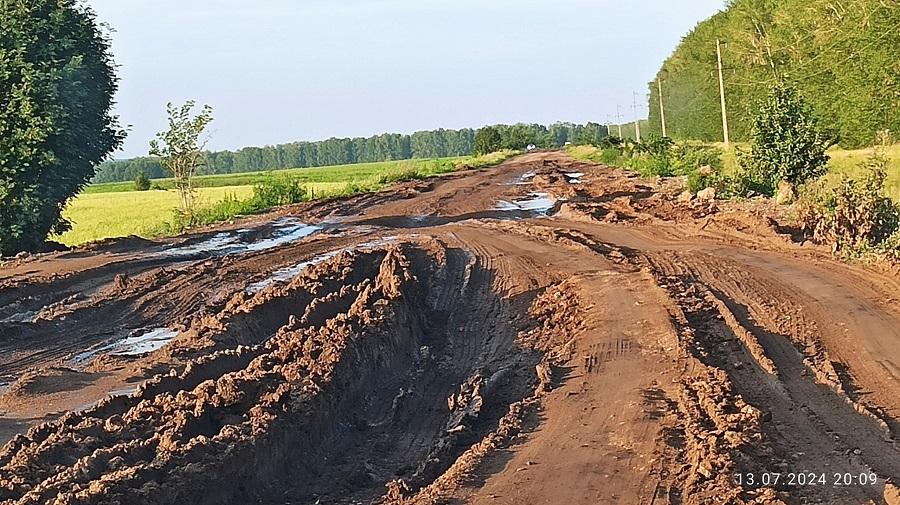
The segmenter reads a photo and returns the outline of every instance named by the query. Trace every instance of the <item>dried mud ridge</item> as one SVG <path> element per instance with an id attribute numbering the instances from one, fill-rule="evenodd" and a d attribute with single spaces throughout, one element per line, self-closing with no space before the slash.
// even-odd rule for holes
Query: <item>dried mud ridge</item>
<path id="1" fill-rule="evenodd" d="M 644 503 L 654 504 L 900 503 L 900 494 L 891 480 L 900 477 L 900 452 L 895 441 L 900 415 L 900 315 L 894 306 L 900 285 L 890 271 L 838 264 L 816 248 L 797 246 L 766 207 L 680 200 L 677 180 L 645 181 L 623 171 L 577 162 L 557 153 L 539 153 L 510 161 L 499 168 L 404 184 L 388 192 L 285 209 L 289 215 L 198 235 L 168 246 L 191 253 L 164 253 L 167 246 L 130 240 L 102 243 L 83 250 L 21 259 L 0 273 L 0 378 L 10 382 L 0 397 L 0 431 L 9 440 L 0 452 L 0 504 L 165 504 L 269 503 L 273 504 Z M 877 475 L 875 485 L 761 486 L 736 481 L 734 475 L 803 472 L 827 475 Z M 123 357 L 110 352 L 110 343 L 153 327 L 175 328 L 178 335 L 160 349 Z M 124 382 L 138 387 L 129 394 L 100 398 Z M 235 253 L 216 254 L 217 243 L 228 243 Z M 313 230 L 297 222 L 329 223 Z M 251 240 L 247 251 L 233 244 Z"/>

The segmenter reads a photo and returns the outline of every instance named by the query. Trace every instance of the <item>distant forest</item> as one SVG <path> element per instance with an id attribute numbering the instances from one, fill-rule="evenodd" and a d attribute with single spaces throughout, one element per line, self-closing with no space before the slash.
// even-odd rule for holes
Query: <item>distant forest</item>
<path id="1" fill-rule="evenodd" d="M 476 129 L 449 130 L 439 129 L 408 134 L 383 134 L 367 138 L 336 138 L 315 142 L 299 142 L 263 147 L 249 147 L 236 151 L 206 152 L 204 167 L 199 170 L 199 174 L 224 174 L 387 161 L 421 158 L 439 158 L 472 155 Z M 549 126 L 534 124 L 495 125 L 501 136 L 501 147 L 505 149 L 522 149 L 531 144 L 541 147 L 560 147 L 568 143 L 596 143 L 608 134 L 606 126 L 593 123 L 582 125 L 567 123 L 556 123 Z M 141 173 L 151 178 L 163 178 L 168 176 L 156 158 L 141 157 L 132 159 L 109 161 L 101 164 L 93 181 L 97 183 L 131 181 Z"/>

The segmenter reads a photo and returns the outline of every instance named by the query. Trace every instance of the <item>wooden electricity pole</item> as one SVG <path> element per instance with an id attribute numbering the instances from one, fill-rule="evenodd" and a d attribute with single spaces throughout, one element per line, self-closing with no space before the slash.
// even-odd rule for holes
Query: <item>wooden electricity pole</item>
<path id="1" fill-rule="evenodd" d="M 622 121 L 623 117 L 621 113 L 621 105 L 617 104 L 617 116 L 616 114 L 617 122 L 618 134 L 618 138 L 622 139 Z"/>
<path id="2" fill-rule="evenodd" d="M 658 77 L 657 81 L 658 87 L 658 96 L 660 112 L 661 124 L 662 136 L 667 138 L 667 128 L 665 114 L 664 110 L 663 93 L 661 83 L 661 78 Z"/>
<path id="3" fill-rule="evenodd" d="M 726 106 L 726 102 L 721 51 L 721 44 L 718 38 L 716 41 L 718 68 L 719 86 L 720 90 L 721 108 L 724 142 L 726 148 L 730 146 L 730 142 Z"/>
<path id="4" fill-rule="evenodd" d="M 637 96 L 638 96 L 637 92 L 633 92 L 633 106 L 632 106 L 635 116 L 635 128 L 636 140 L 639 144 L 641 141 L 640 127 L 639 122 L 640 122 L 638 109 Z"/>

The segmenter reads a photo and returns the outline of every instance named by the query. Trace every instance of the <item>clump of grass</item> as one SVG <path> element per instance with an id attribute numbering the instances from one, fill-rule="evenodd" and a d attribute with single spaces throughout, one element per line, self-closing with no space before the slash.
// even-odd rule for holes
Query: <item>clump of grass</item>
<path id="1" fill-rule="evenodd" d="M 478 156 L 454 163 L 454 169 L 479 169 L 493 167 L 521 153 L 520 151 L 506 149 L 483 155 Z"/>

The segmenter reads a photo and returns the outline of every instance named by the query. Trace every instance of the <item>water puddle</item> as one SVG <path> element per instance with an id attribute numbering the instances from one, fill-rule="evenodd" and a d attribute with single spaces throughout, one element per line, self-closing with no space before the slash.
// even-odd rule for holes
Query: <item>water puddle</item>
<path id="1" fill-rule="evenodd" d="M 299 224 L 282 228 L 273 237 L 260 241 L 248 244 L 242 248 L 246 251 L 262 251 L 300 240 L 322 229 L 322 227 L 314 225 L 310 225 L 299 223 Z"/>
<path id="2" fill-rule="evenodd" d="M 566 173 L 564 174 L 568 180 L 569 183 L 574 184 L 581 184 L 584 182 L 581 180 L 585 174 L 580 172 L 572 172 L 570 173 Z"/>
<path id="3" fill-rule="evenodd" d="M 247 294 L 255 294 L 276 283 L 289 281 L 301 273 L 307 268 L 325 261 L 336 256 L 341 251 L 336 251 L 323 254 L 297 264 L 277 270 L 269 277 L 260 281 L 248 285 L 245 290 Z"/>
<path id="4" fill-rule="evenodd" d="M 158 328 L 149 331 L 141 330 L 123 338 L 102 344 L 96 345 L 84 351 L 78 353 L 68 360 L 70 365 L 76 367 L 85 365 L 98 355 L 103 354 L 114 356 L 136 357 L 159 350 L 177 336 L 179 332 L 164 328 Z"/>
<path id="5" fill-rule="evenodd" d="M 177 336 L 179 332 L 164 328 L 158 328 L 148 332 L 126 338 L 116 343 L 112 355 L 127 356 L 138 356 L 156 351 L 160 349 Z"/>
<path id="6" fill-rule="evenodd" d="M 14 314 L 4 319 L 0 319 L 0 323 L 33 323 L 38 316 L 38 312 L 34 311 L 26 312 Z"/>
<path id="7" fill-rule="evenodd" d="M 337 250 L 324 253 L 291 266 L 277 270 L 265 279 L 252 283 L 245 288 L 246 293 L 252 295 L 257 293 L 274 284 L 278 283 L 287 282 L 300 274 L 310 266 L 316 265 L 335 257 L 343 252 L 352 250 L 361 251 L 375 247 L 382 246 L 396 241 L 397 237 L 392 236 L 370 241 L 354 246 L 343 248 Z"/>
<path id="8" fill-rule="evenodd" d="M 517 179 L 512 182 L 500 183 L 498 184 L 506 186 L 521 185 L 528 185 L 532 184 L 532 180 L 536 174 L 535 172 L 528 172 L 523 174 Z"/>
<path id="9" fill-rule="evenodd" d="M 530 192 L 527 198 L 511 201 L 500 200 L 495 207 L 496 210 L 505 211 L 520 211 L 546 213 L 550 211 L 556 204 L 557 200 L 546 193 Z"/>
<path id="10" fill-rule="evenodd" d="M 248 241 L 248 237 L 254 230 L 245 228 L 233 231 L 219 233 L 208 239 L 191 245 L 171 247 L 162 252 L 163 255 L 175 258 L 211 255 L 219 256 L 229 254 L 263 251 L 300 240 L 321 230 L 321 226 L 305 224 L 294 218 L 282 218 L 272 223 L 272 233 L 252 241 Z"/>
<path id="11" fill-rule="evenodd" d="M 207 240 L 188 246 L 173 247 L 163 252 L 164 256 L 185 257 L 198 255 L 209 254 L 220 250 L 225 247 L 234 246 L 239 242 L 239 238 L 229 233 L 220 233 Z"/>

